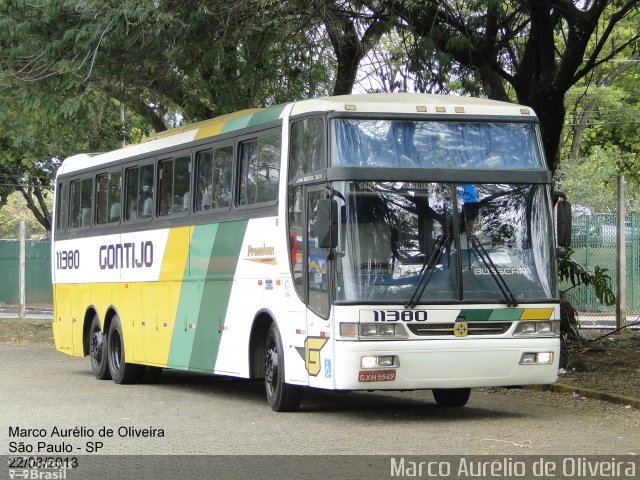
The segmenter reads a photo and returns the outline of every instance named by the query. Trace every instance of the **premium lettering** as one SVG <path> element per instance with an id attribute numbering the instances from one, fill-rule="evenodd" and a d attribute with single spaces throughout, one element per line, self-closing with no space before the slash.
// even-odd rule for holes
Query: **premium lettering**
<path id="1" fill-rule="evenodd" d="M 264 245 L 260 247 L 254 247 L 248 244 L 248 252 L 247 254 L 249 257 L 254 256 L 256 257 L 261 256 L 275 256 L 275 251 L 274 247 Z"/>

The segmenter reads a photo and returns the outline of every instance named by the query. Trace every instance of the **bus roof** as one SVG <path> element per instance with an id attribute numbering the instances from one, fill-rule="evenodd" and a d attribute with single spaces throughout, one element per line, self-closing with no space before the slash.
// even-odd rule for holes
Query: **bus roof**
<path id="1" fill-rule="evenodd" d="M 376 94 L 348 95 L 317 98 L 278 105 L 264 109 L 252 109 L 240 111 L 158 133 L 143 143 L 135 144 L 109 152 L 98 154 L 79 154 L 67 158 L 59 168 L 57 174 L 66 174 L 92 166 L 99 166 L 123 159 L 151 153 L 197 140 L 271 122 L 286 116 L 293 116 L 316 112 L 387 113 L 410 114 L 431 114 L 442 115 L 443 119 L 465 115 L 476 116 L 517 116 L 535 119 L 535 114 L 531 108 L 510 103 L 472 97 L 445 95 L 406 93 L 377 93 Z"/>

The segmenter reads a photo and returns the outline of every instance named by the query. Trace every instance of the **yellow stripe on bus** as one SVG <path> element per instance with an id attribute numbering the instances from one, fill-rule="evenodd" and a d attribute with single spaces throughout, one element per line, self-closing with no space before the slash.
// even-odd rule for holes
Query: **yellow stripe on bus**
<path id="1" fill-rule="evenodd" d="M 522 314 L 519 320 L 546 320 L 551 319 L 554 309 L 552 308 L 526 308 Z"/>

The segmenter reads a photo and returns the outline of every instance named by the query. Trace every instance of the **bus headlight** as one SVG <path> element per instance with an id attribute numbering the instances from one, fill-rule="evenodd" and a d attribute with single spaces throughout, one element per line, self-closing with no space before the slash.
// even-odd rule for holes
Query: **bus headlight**
<path id="1" fill-rule="evenodd" d="M 366 355 L 361 357 L 361 368 L 366 369 L 381 367 L 388 367 L 397 368 L 399 365 L 399 358 L 395 355 L 382 355 L 378 356 Z"/>
<path id="2" fill-rule="evenodd" d="M 523 365 L 538 365 L 553 364 L 553 352 L 531 352 L 529 353 L 523 353 L 521 357 L 520 364 Z"/>
<path id="3" fill-rule="evenodd" d="M 555 337 L 558 333 L 558 321 L 528 321 L 526 322 L 520 322 L 517 326 L 513 334 L 515 336 L 527 336 L 550 337 Z"/>
<path id="4" fill-rule="evenodd" d="M 407 338 L 408 336 L 404 326 L 400 324 L 372 324 L 364 323 L 360 325 L 360 338 L 373 339 L 375 338 L 380 339 Z"/>
<path id="5" fill-rule="evenodd" d="M 391 324 L 387 323 L 383 324 L 377 323 L 364 323 L 360 324 L 349 322 L 341 322 L 339 328 L 341 338 L 342 337 L 349 337 L 369 340 L 382 339 L 402 339 L 409 337 L 403 324 Z"/>

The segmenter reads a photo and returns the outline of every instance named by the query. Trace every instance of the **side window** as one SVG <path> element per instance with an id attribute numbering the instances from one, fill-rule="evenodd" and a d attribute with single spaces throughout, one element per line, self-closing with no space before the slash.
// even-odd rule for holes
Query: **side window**
<path id="1" fill-rule="evenodd" d="M 279 180 L 280 158 L 280 139 L 278 135 L 271 135 L 240 143 L 240 166 L 239 205 L 248 205 L 276 200 Z"/>
<path id="2" fill-rule="evenodd" d="M 196 155 L 196 199 L 195 210 L 198 211 L 227 208 L 231 206 L 232 184 L 233 145 L 223 147 L 199 152 Z"/>
<path id="3" fill-rule="evenodd" d="M 96 178 L 96 223 L 100 225 L 120 222 L 121 212 L 121 172 L 113 172 L 98 175 Z"/>
<path id="4" fill-rule="evenodd" d="M 153 211 L 153 164 L 149 164 L 139 167 L 135 167 L 127 169 L 125 174 L 126 192 L 125 217 L 126 221 L 134 221 L 138 219 L 151 218 Z"/>
<path id="5" fill-rule="evenodd" d="M 326 167 L 325 157 L 323 149 L 324 127 L 324 123 L 323 118 L 319 117 L 302 119 L 292 123 L 291 127 L 290 144 L 290 160 L 288 178 L 290 182 L 298 176 L 306 173 L 315 171 Z"/>
<path id="6" fill-rule="evenodd" d="M 289 250 L 293 276 L 294 286 L 300 298 L 304 300 L 305 296 L 304 287 L 304 268 L 303 264 L 304 252 L 304 213 L 303 186 L 289 188 L 288 199 L 289 235 Z"/>
<path id="7" fill-rule="evenodd" d="M 161 160 L 159 163 L 158 178 L 159 192 L 159 199 L 158 216 L 164 216 L 188 213 L 190 209 L 191 200 L 190 193 L 190 156 L 182 156 L 174 159 Z"/>
<path id="8" fill-rule="evenodd" d="M 67 226 L 67 221 L 69 202 L 69 185 L 67 182 L 58 184 L 57 208 L 56 215 L 56 230 L 59 231 L 64 230 Z"/>
<path id="9" fill-rule="evenodd" d="M 307 267 L 308 289 L 308 304 L 309 308 L 321 316 L 326 318 L 329 314 L 330 307 L 329 300 L 329 284 L 327 249 L 318 247 L 318 236 L 316 232 L 316 227 L 318 219 L 318 201 L 324 198 L 326 194 L 324 191 L 308 192 L 308 205 L 307 216 L 308 220 L 307 241 Z"/>
<path id="10" fill-rule="evenodd" d="M 74 229 L 81 228 L 87 228 L 91 226 L 93 217 L 92 213 L 93 193 L 93 177 L 80 180 L 72 181 L 70 185 L 71 193 L 71 198 L 70 202 L 71 212 L 69 223 L 70 228 Z"/>

